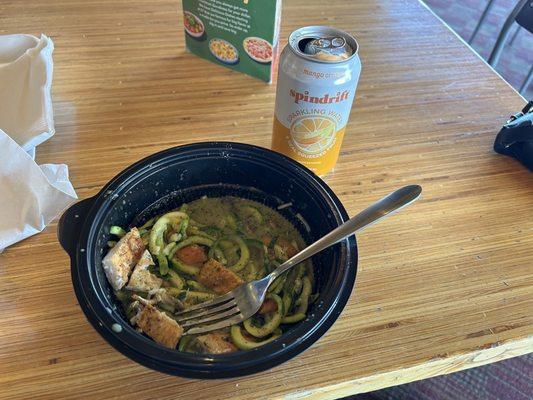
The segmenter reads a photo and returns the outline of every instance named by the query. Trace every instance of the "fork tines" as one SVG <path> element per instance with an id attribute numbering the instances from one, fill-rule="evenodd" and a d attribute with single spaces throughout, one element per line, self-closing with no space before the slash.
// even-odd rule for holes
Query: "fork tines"
<path id="1" fill-rule="evenodd" d="M 243 320 L 242 315 L 233 296 L 228 293 L 225 295 L 212 300 L 195 305 L 187 309 L 174 314 L 176 321 L 186 330 L 183 334 L 193 334 L 205 332 L 226 327 L 239 322 Z M 204 324 L 212 323 L 208 325 Z"/>

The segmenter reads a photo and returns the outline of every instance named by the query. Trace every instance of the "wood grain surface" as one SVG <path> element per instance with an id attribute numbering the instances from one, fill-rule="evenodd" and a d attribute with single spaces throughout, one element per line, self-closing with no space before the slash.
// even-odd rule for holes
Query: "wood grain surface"
<path id="1" fill-rule="evenodd" d="M 337 170 L 325 179 L 352 214 L 399 186 L 416 182 L 424 187 L 423 198 L 397 216 L 365 231 L 359 238 L 360 254 L 358 280 L 347 307 L 330 331 L 304 353 L 270 371 L 239 379 L 208 381 L 187 380 L 154 372 L 134 363 L 111 348 L 89 325 L 77 304 L 70 282 L 69 260 L 56 240 L 56 223 L 42 233 L 9 248 L 0 257 L 0 398 L 185 398 L 189 399 L 254 398 L 333 398 L 451 372 L 533 351 L 533 175 L 512 159 L 492 152 L 493 138 L 508 116 L 521 108 L 525 101 L 421 4 L 414 0 L 319 1 L 287 0 L 283 7 L 282 44 L 291 30 L 304 25 L 329 24 L 351 32 L 359 39 L 363 71 Z M 55 41 L 53 96 L 57 135 L 36 149 L 38 163 L 67 163 L 80 199 L 96 194 L 102 185 L 128 165 L 159 150 L 186 143 L 219 139 L 270 146 L 275 87 L 202 60 L 185 51 L 179 0 L 50 0 L 0 1 L 0 34 L 16 33 L 47 34 Z"/>

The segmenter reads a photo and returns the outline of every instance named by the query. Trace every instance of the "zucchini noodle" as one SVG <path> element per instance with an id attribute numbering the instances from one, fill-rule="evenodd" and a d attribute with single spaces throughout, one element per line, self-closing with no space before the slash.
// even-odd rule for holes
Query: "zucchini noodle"
<path id="1" fill-rule="evenodd" d="M 152 255 L 157 256 L 163 249 L 166 245 L 164 238 L 164 235 L 168 229 L 173 229 L 178 232 L 181 228 L 181 220 L 188 219 L 188 215 L 182 212 L 176 211 L 165 214 L 157 220 L 151 229 L 149 240 L 149 249 Z"/>
<path id="2" fill-rule="evenodd" d="M 236 263 L 232 265 L 228 265 L 229 269 L 235 272 L 238 272 L 245 268 L 248 262 L 250 255 L 248 247 L 244 241 L 240 236 L 236 235 L 228 235 L 230 236 L 225 236 L 217 240 L 213 245 L 209 253 L 209 257 L 213 258 L 215 254 L 215 248 L 221 247 L 222 243 L 227 241 L 236 243 L 238 246 L 240 251 L 240 255 L 239 259 Z"/>
<path id="3" fill-rule="evenodd" d="M 240 325 L 233 325 L 230 330 L 232 342 L 241 350 L 250 350 L 264 345 L 280 337 L 283 331 L 278 330 L 271 336 L 265 340 L 259 341 L 249 338 L 245 338 L 242 332 Z"/>
<path id="4" fill-rule="evenodd" d="M 262 325 L 256 322 L 254 317 L 248 319 L 243 322 L 243 325 L 247 332 L 255 337 L 259 338 L 263 338 L 269 335 L 277 329 L 281 322 L 282 318 L 282 313 L 283 305 L 282 301 L 280 297 L 274 294 L 269 294 L 267 298 L 275 301 L 277 308 L 276 310 L 270 313 L 264 318 L 264 322 Z"/>
<path id="5" fill-rule="evenodd" d="M 224 293 L 225 289 L 220 289 L 224 279 L 229 276 L 237 285 L 262 278 L 306 245 L 297 230 L 275 210 L 256 202 L 235 197 L 204 198 L 185 204 L 173 211 L 151 218 L 138 228 L 140 237 L 148 250 L 153 261 L 144 272 L 138 272 L 138 277 L 152 276 L 144 286 L 124 288 L 115 292 L 132 324 L 137 322 L 135 315 L 139 303 L 148 303 L 180 322 L 175 313 L 193 305 L 210 300 Z M 315 291 L 315 276 L 312 264 L 309 260 L 293 268 L 276 279 L 269 287 L 265 301 L 258 312 L 250 318 L 230 328 L 215 331 L 212 336 L 208 334 L 186 335 L 179 340 L 177 347 L 178 351 L 207 353 L 219 351 L 209 347 L 223 339 L 225 351 L 250 350 L 261 346 L 278 338 L 294 324 L 305 319 L 310 305 L 319 296 Z M 128 234 L 124 228 L 114 225 L 110 229 L 109 247 L 119 245 L 118 240 Z M 278 205 L 279 210 L 290 207 L 292 203 Z M 301 217 L 297 215 L 306 229 L 310 228 Z M 156 286 L 146 286 L 151 282 L 157 282 Z"/>

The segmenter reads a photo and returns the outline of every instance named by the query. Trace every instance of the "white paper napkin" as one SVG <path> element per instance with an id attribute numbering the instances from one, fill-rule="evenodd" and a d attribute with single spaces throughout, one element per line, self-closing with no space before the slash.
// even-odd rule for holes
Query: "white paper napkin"
<path id="1" fill-rule="evenodd" d="M 40 38 L 30 35 L 17 34 L 0 36 L 0 128 L 9 134 L 23 149 L 31 154 L 34 148 L 49 138 L 54 134 L 53 109 L 52 110 L 51 90 L 53 67 L 52 55 L 53 49 L 53 42 L 43 34 Z"/>
<path id="2" fill-rule="evenodd" d="M 41 231 L 77 198 L 75 191 L 68 179 L 68 169 L 66 165 L 45 164 L 38 166 L 31 157 L 13 140 L 0 129 L 0 148 L 3 152 L 0 163 L 0 226 L 0 253 L 6 247 Z"/>
<path id="3" fill-rule="evenodd" d="M 52 164 L 37 165 L 33 159 L 35 152 L 35 147 L 52 136 L 54 132 L 51 93 L 52 71 L 53 65 L 52 58 L 53 42 L 42 34 L 40 39 L 30 35 L 0 35 L 0 252 L 10 245 L 41 231 L 77 198 L 76 194 L 68 178 L 68 167 L 63 164 L 56 165 Z"/>

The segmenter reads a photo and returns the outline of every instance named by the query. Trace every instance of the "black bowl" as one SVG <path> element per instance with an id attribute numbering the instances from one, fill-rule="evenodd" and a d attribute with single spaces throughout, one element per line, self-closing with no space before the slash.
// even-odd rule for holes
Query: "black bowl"
<path id="1" fill-rule="evenodd" d="M 348 215 L 339 200 L 323 181 L 307 169 L 291 159 L 267 149 L 243 144 L 223 142 L 207 142 L 177 147 L 160 152 L 137 162 L 114 178 L 95 196 L 77 203 L 67 210 L 60 219 L 58 230 L 59 242 L 70 255 L 73 286 L 81 308 L 92 325 L 112 346 L 128 357 L 147 367 L 167 373 L 191 378 L 223 378 L 247 375 L 273 367 L 293 357 L 310 346 L 324 334 L 339 316 L 351 293 L 355 280 L 357 265 L 357 249 L 354 235 L 313 258 L 320 295 L 316 302 L 311 306 L 306 319 L 289 330 L 276 340 L 257 349 L 225 355 L 201 355 L 181 352 L 163 347 L 133 329 L 126 318 L 107 281 L 101 266 L 101 260 L 107 249 L 110 225 L 132 226 L 156 214 L 205 195 L 214 196 L 234 195 L 259 201 L 273 208 L 288 203 L 293 204 L 279 211 L 299 229 L 307 242 L 316 240 L 348 219 Z"/>

